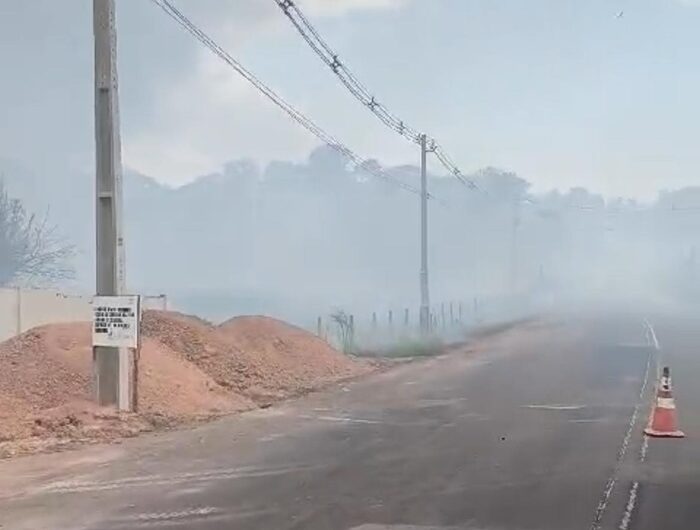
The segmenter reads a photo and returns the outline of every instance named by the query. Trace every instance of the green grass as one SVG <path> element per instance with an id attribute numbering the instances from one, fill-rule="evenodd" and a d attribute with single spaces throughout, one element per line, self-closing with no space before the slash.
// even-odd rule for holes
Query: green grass
<path id="1" fill-rule="evenodd" d="M 427 357 L 437 355 L 443 351 L 444 345 L 441 341 L 437 339 L 419 340 L 406 340 L 394 345 L 384 348 L 372 351 L 368 351 L 356 352 L 361 356 L 385 358 L 393 358 L 398 359 L 407 358 Z"/>

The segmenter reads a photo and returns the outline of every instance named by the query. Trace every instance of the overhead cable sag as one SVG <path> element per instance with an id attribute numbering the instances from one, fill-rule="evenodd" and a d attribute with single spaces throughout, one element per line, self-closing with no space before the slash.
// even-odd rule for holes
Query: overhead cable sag
<path id="1" fill-rule="evenodd" d="M 339 59 L 339 55 L 331 48 L 293 0 L 274 0 L 306 42 L 325 64 L 329 67 L 351 94 L 365 106 L 388 127 L 415 144 L 420 144 L 422 134 L 416 129 L 410 126 L 377 100 L 373 94 L 359 80 L 344 62 Z M 470 189 L 476 189 L 483 192 L 475 182 L 464 174 L 434 139 L 430 138 L 431 150 L 449 173 Z"/>
<path id="2" fill-rule="evenodd" d="M 181 12 L 168 0 L 150 0 L 155 4 L 218 57 L 226 63 L 296 122 L 333 149 L 355 164 L 359 168 L 378 178 L 409 192 L 420 195 L 420 189 L 389 175 L 381 169 L 376 168 L 324 130 L 309 118 L 296 109 L 254 75 Z"/>

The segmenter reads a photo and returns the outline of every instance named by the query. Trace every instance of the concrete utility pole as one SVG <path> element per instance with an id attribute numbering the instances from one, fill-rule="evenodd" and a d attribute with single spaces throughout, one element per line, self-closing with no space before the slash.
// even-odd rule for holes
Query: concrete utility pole
<path id="1" fill-rule="evenodd" d="M 420 311 L 420 322 L 421 332 L 425 334 L 429 333 L 431 328 L 429 286 L 428 269 L 428 201 L 427 178 L 427 143 L 426 135 L 422 134 L 420 138 L 421 152 L 421 258 L 420 281 L 421 300 Z"/>
<path id="2" fill-rule="evenodd" d="M 518 232 L 521 222 L 520 202 L 516 199 L 513 205 L 513 213 L 511 239 L 510 260 L 510 294 L 514 296 L 517 291 L 518 287 Z"/>
<path id="3" fill-rule="evenodd" d="M 125 282 L 124 246 L 122 228 L 122 177 L 116 53 L 115 0 L 93 0 L 93 26 L 95 51 L 95 130 L 96 152 L 96 291 L 98 295 L 124 295 Z M 97 401 L 101 405 L 115 405 L 124 410 L 131 409 L 131 353 L 127 348 L 95 347 L 93 354 Z"/>

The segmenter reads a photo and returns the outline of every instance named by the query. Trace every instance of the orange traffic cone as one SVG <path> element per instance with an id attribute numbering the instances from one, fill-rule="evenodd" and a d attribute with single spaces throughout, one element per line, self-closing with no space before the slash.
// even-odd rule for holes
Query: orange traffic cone
<path id="1" fill-rule="evenodd" d="M 682 438 L 686 435 L 678 429 L 675 401 L 672 395 L 670 372 L 669 368 L 665 367 L 657 390 L 656 401 L 652 411 L 648 426 L 644 431 L 647 436 L 656 437 Z"/>

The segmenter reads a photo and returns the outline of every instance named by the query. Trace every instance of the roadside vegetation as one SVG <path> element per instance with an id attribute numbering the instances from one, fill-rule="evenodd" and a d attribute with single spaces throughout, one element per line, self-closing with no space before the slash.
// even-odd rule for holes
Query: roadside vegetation
<path id="1" fill-rule="evenodd" d="M 394 344 L 374 349 L 359 349 L 352 353 L 359 357 L 370 357 L 390 359 L 405 359 L 427 357 L 437 355 L 443 352 L 446 344 L 436 336 L 424 339 L 408 339 L 402 340 Z"/>

